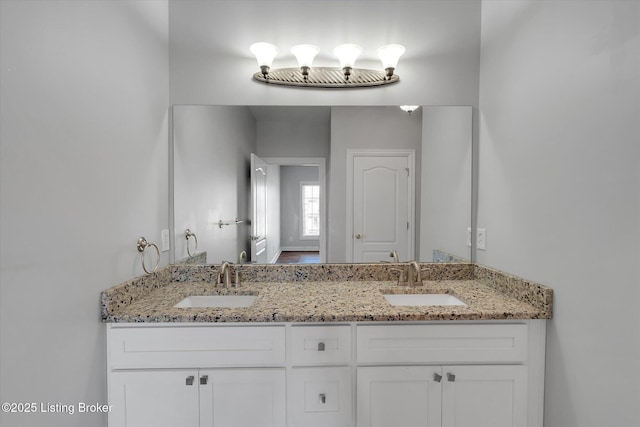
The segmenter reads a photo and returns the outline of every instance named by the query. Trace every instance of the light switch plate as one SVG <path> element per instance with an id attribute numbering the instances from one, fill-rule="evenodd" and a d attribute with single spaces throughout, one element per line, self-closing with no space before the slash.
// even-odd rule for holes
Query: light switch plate
<path id="1" fill-rule="evenodd" d="M 477 240 L 476 238 L 477 249 L 482 250 L 486 250 L 486 229 L 482 228 L 478 228 L 477 231 Z"/>
<path id="2" fill-rule="evenodd" d="M 170 240 L 169 231 L 170 230 L 166 229 L 165 230 L 161 230 L 161 251 L 164 252 L 169 250 L 170 248 Z"/>

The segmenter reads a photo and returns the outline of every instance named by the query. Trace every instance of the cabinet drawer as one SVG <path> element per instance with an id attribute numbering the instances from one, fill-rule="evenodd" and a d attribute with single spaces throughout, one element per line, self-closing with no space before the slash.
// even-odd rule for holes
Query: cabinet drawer
<path id="1" fill-rule="evenodd" d="M 313 368 L 293 368 L 288 377 L 288 392 L 289 426 L 324 427 L 328 426 L 343 427 L 351 426 L 352 414 L 351 368 L 347 367 L 317 367 Z"/>
<path id="2" fill-rule="evenodd" d="M 108 327 L 108 343 L 109 363 L 110 369 L 153 368 L 198 368 L 236 366 L 276 366 L 283 365 L 285 361 L 285 330 L 283 326 L 218 326 L 196 327 L 167 327 Z"/>
<path id="3" fill-rule="evenodd" d="M 292 361 L 294 365 L 326 365 L 349 364 L 351 360 L 351 327 L 347 325 L 340 326 L 296 326 L 292 327 Z"/>
<path id="4" fill-rule="evenodd" d="M 500 362 L 501 363 L 517 363 L 526 361 L 527 347 L 527 324 L 510 324 L 502 325 L 492 324 L 470 325 L 430 325 L 365 325 L 357 327 L 357 363 L 423 363 L 427 364 Z"/>

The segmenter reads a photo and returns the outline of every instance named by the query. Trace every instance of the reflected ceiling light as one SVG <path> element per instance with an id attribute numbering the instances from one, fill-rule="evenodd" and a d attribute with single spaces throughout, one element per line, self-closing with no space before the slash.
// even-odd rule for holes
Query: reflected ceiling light
<path id="1" fill-rule="evenodd" d="M 269 43 L 262 42 L 258 42 L 251 45 L 250 50 L 255 56 L 262 73 L 265 79 L 268 74 L 271 67 L 274 59 L 278 52 L 278 48 L 274 45 Z"/>
<path id="2" fill-rule="evenodd" d="M 324 67 L 312 67 L 313 62 L 319 51 L 318 47 L 306 44 L 298 45 L 291 48 L 291 52 L 297 59 L 299 68 L 291 68 L 271 69 L 272 63 L 278 52 L 278 48 L 272 44 L 260 42 L 250 46 L 250 50 L 256 57 L 260 71 L 253 75 L 254 80 L 264 83 L 300 87 L 344 88 L 355 87 L 369 87 L 385 85 L 398 82 L 400 77 L 394 73 L 399 57 L 406 51 L 403 46 L 395 44 L 381 47 L 378 51 L 378 55 L 382 61 L 385 71 L 355 68 L 356 60 L 363 50 L 359 45 L 351 43 L 341 44 L 334 49 L 334 54 L 339 60 L 340 68 Z"/>
<path id="3" fill-rule="evenodd" d="M 420 107 L 419 105 L 401 105 L 400 108 L 401 109 L 409 114 L 409 115 Z"/>

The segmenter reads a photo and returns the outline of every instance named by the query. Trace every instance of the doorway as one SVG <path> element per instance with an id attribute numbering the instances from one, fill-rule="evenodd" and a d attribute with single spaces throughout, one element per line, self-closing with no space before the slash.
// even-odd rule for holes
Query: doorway
<path id="1" fill-rule="evenodd" d="M 319 242 L 319 246 L 312 248 L 303 248 L 302 252 L 317 252 L 309 256 L 298 256 L 296 263 L 325 263 L 327 258 L 326 249 L 326 158 L 265 158 L 263 159 L 270 167 L 277 166 L 298 166 L 313 167 L 317 168 L 317 181 L 310 183 L 305 181 L 305 184 L 312 184 L 317 185 L 317 191 L 312 195 L 317 196 L 317 213 L 317 222 L 314 222 L 312 226 L 306 230 L 317 228 L 317 238 L 314 236 Z M 284 249 L 293 249 L 291 250 L 282 252 L 301 252 L 298 247 L 287 247 L 288 241 L 281 241 L 280 246 Z M 304 206 L 295 206 L 296 213 L 301 211 L 300 215 L 304 215 Z M 299 230 L 301 241 L 305 239 L 305 230 Z M 298 186 L 296 182 L 297 191 L 303 192 L 302 183 Z M 296 232 L 298 232 L 297 228 L 303 224 L 303 221 L 296 222 Z M 279 262 L 276 258 L 271 262 Z M 301 193 L 301 203 L 304 198 Z"/>

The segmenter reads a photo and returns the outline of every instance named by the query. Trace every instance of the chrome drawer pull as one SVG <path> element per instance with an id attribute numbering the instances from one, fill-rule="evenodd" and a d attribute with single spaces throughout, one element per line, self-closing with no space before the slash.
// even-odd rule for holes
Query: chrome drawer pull
<path id="1" fill-rule="evenodd" d="M 441 382 L 442 378 L 442 375 L 438 374 L 439 373 L 434 373 L 433 376 L 434 381 L 439 382 L 437 383 Z"/>
<path id="2" fill-rule="evenodd" d="M 323 393 L 319 395 L 319 396 L 321 403 L 325 404 L 326 402 L 326 395 Z"/>
<path id="3" fill-rule="evenodd" d="M 451 382 L 455 382 L 455 377 L 456 377 L 455 375 L 451 373 L 447 373 L 447 380 Z"/>
<path id="4" fill-rule="evenodd" d="M 319 341 L 317 350 L 320 351 L 325 351 L 325 344 L 324 342 L 320 342 Z"/>
<path id="5" fill-rule="evenodd" d="M 193 385 L 194 381 L 194 376 L 188 376 L 186 379 L 186 385 L 191 386 Z"/>
<path id="6" fill-rule="evenodd" d="M 206 385 L 208 382 L 208 376 L 206 375 L 204 375 L 200 377 L 200 385 Z"/>

